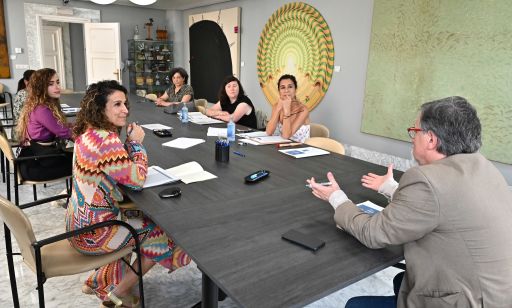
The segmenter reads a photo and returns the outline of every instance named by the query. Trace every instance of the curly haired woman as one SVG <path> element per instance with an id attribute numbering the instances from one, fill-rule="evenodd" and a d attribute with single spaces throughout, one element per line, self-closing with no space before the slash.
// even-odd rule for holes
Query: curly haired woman
<path id="1" fill-rule="evenodd" d="M 119 202 L 123 200 L 123 194 L 119 184 L 131 189 L 142 189 L 146 178 L 148 161 L 145 148 L 142 144 L 145 134 L 142 128 L 134 123 L 127 125 L 128 111 L 127 90 L 115 81 L 102 81 L 89 86 L 81 103 L 81 110 L 78 114 L 76 124 L 74 128 L 75 140 L 73 171 L 73 190 L 67 214 L 66 225 L 68 231 L 73 230 L 104 221 L 122 218 L 137 230 L 141 244 L 142 273 L 146 272 L 157 263 L 171 270 L 189 264 L 190 258 L 157 225 L 139 211 L 135 214 L 129 215 L 119 208 Z M 121 259 L 96 270 L 85 282 L 85 290 L 92 289 L 103 302 L 102 307 L 134 307 L 139 305 L 139 299 L 130 293 L 138 280 L 134 272 L 130 270 Z M 112 226 L 72 238 L 69 242 L 81 253 L 91 255 L 100 255 L 120 250 L 127 246 L 135 246 L 135 241 L 127 229 L 117 226 Z M 125 126 L 127 135 L 125 142 L 120 140 L 120 132 Z M 137 261 L 132 265 L 137 269 Z"/>
<path id="2" fill-rule="evenodd" d="M 52 154 L 61 154 L 61 156 L 29 161 L 24 161 L 20 162 L 20 171 L 24 179 L 37 180 L 48 180 L 71 175 L 72 165 L 72 153 L 63 151 L 58 145 L 59 139 L 62 140 L 70 139 L 72 134 L 70 126 L 66 121 L 65 116 L 61 110 L 59 99 L 61 94 L 60 81 L 56 71 L 50 68 L 44 68 L 33 73 L 28 84 L 28 97 L 22 109 L 16 129 L 18 138 L 23 145 L 20 151 L 19 157 Z"/>

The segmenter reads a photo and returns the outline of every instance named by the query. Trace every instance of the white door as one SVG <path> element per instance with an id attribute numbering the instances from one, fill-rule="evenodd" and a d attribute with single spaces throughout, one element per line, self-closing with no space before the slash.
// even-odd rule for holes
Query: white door
<path id="1" fill-rule="evenodd" d="M 88 84 L 94 83 L 103 80 L 116 80 L 122 83 L 122 79 L 120 67 L 120 28 L 119 23 L 84 23 L 84 34 L 86 66 L 87 73 L 86 74 Z"/>
<path id="2" fill-rule="evenodd" d="M 43 26 L 43 30 L 42 47 L 43 52 L 42 56 L 43 60 L 43 67 L 51 68 L 55 70 L 59 77 L 62 89 L 66 88 L 63 52 L 62 39 L 62 28 L 55 26 Z"/>

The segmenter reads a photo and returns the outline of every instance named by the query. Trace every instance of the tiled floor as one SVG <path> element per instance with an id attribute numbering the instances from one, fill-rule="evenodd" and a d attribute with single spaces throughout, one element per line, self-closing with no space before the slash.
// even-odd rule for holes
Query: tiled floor
<path id="1" fill-rule="evenodd" d="M 157 264 L 144 278 L 144 285 L 147 307 L 190 307 L 200 300 L 201 275 L 194 263 L 171 274 Z M 45 296 L 47 307 L 98 307 L 100 302 L 95 296 L 82 294 L 80 288 L 88 273 L 64 277 L 51 278 L 45 284 Z M 352 296 L 361 295 L 392 295 L 392 279 L 398 270 L 389 268 L 309 305 L 306 307 L 344 307 L 345 302 Z M 64 223 L 65 209 L 54 205 L 46 204 L 31 209 L 25 210 L 35 229 L 36 238 L 41 239 L 64 231 Z M 38 302 L 35 279 L 35 275 L 22 263 L 20 257 L 15 256 L 15 266 L 21 307 L 36 307 Z M 0 307 L 12 307 L 12 301 L 6 261 L 3 228 L 0 228 L 1 241 L 0 248 Z M 38 188 L 38 194 L 42 196 L 55 194 L 63 190 L 64 184 Z M 30 201 L 32 194 L 31 187 L 22 187 L 20 195 L 23 203 Z M 220 303 L 219 307 L 238 307 L 230 298 Z M 6 196 L 6 184 L 0 183 L 0 195 Z"/>

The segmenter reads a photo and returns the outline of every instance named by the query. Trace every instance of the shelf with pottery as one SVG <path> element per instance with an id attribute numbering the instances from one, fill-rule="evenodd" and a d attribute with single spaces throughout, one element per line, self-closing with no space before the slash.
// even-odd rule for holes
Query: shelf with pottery
<path id="1" fill-rule="evenodd" d="M 142 96 L 152 93 L 160 95 L 169 87 L 171 82 L 169 74 L 174 65 L 173 52 L 173 41 L 149 40 L 140 40 L 130 39 L 128 42 L 128 49 L 129 57 L 128 62 L 130 86 L 130 92 Z"/>

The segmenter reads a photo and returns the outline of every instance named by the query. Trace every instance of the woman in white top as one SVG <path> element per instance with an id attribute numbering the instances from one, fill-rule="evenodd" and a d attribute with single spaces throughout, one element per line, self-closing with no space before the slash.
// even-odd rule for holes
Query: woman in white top
<path id="1" fill-rule="evenodd" d="M 295 76 L 286 74 L 281 77 L 278 82 L 279 95 L 280 95 L 279 101 L 273 106 L 271 117 L 267 125 L 266 130 L 267 135 L 279 135 L 284 138 L 293 140 L 297 142 L 303 142 L 310 137 L 309 116 L 309 111 L 296 97 L 297 82 Z"/>

